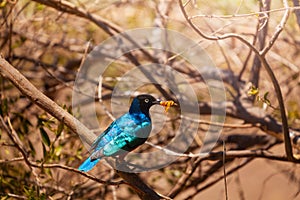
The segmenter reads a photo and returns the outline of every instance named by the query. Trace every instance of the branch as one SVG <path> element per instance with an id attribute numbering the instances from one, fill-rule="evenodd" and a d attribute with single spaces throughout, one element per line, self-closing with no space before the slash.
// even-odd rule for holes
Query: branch
<path id="1" fill-rule="evenodd" d="M 49 98 L 43 94 L 31 83 L 16 69 L 0 56 L 0 74 L 11 81 L 18 89 L 32 101 L 44 110 L 60 121 L 64 122 L 66 126 L 70 128 L 74 132 L 81 136 L 86 143 L 90 145 L 92 144 L 96 137 L 97 136 L 78 120 L 65 110 L 60 107 L 53 101 Z M 118 171 L 118 175 L 124 179 L 137 193 L 142 199 L 159 199 L 160 197 L 156 192 L 149 187 L 135 174 Z M 56 167 L 65 168 L 60 165 L 50 165 L 47 167 Z M 35 167 L 41 167 L 38 165 L 32 165 Z M 26 155 L 23 155 L 25 160 Z M 45 163 L 43 166 L 47 166 Z"/>
<path id="2" fill-rule="evenodd" d="M 125 181 L 130 180 L 130 184 L 134 189 L 140 198 L 146 200 L 157 200 L 161 199 L 161 195 L 157 194 L 155 191 L 150 188 L 143 182 L 139 176 L 133 173 L 129 173 L 125 172 L 117 171 L 118 175 L 124 179 Z"/>
<path id="3" fill-rule="evenodd" d="M 189 24 L 193 29 L 195 31 L 201 36 L 206 39 L 211 40 L 218 40 L 222 39 L 235 38 L 239 40 L 246 45 L 257 55 L 259 59 L 262 63 L 271 79 L 274 87 L 279 104 L 281 117 L 282 121 L 282 129 L 284 137 L 285 146 L 285 150 L 288 158 L 291 161 L 295 159 L 293 155 L 292 147 L 291 142 L 285 109 L 284 103 L 280 86 L 272 70 L 265 57 L 267 52 L 270 50 L 274 43 L 277 39 L 282 31 L 288 19 L 290 10 L 287 0 L 282 0 L 285 8 L 285 12 L 280 23 L 277 27 L 277 29 L 270 40 L 268 44 L 262 51 L 258 51 L 254 46 L 238 34 L 224 34 L 220 36 L 210 36 L 203 33 L 191 20 L 191 19 L 186 12 L 184 7 L 191 1 L 189 1 L 185 4 L 182 3 L 182 0 L 179 0 L 179 4 L 182 12 L 185 18 Z M 243 106 L 241 107 L 245 110 Z M 250 113 L 246 112 L 248 115 Z"/>
<path id="4" fill-rule="evenodd" d="M 151 60 L 156 61 L 157 61 L 148 51 L 143 48 L 141 48 L 139 44 L 132 38 L 123 32 L 124 32 L 122 28 L 111 22 L 97 15 L 94 15 L 87 11 L 78 7 L 71 3 L 67 1 L 63 0 L 32 0 L 37 2 L 48 6 L 60 11 L 80 17 L 92 22 L 98 26 L 111 36 L 113 36 L 117 34 L 122 33 L 122 37 L 123 37 L 129 41 L 139 49 L 145 56 Z"/>
<path id="5" fill-rule="evenodd" d="M 182 2 L 182 0 L 179 0 L 179 3 L 181 11 L 183 14 L 185 18 L 189 24 L 193 29 L 195 31 L 201 36 L 206 39 L 209 40 L 222 40 L 230 38 L 235 38 L 239 40 L 244 44 L 250 48 L 250 49 L 258 54 L 259 53 L 257 49 L 249 42 L 244 38 L 237 34 L 231 33 L 224 34 L 220 36 L 211 36 L 204 33 L 192 22 L 193 17 L 189 17 L 184 8 L 187 4 L 184 5 Z M 186 2 L 189 3 L 189 2 L 190 1 Z"/>
<path id="6" fill-rule="evenodd" d="M 285 25 L 286 24 L 289 17 L 290 8 L 289 7 L 287 0 L 283 0 L 283 4 L 285 9 L 286 9 L 284 14 L 282 18 L 280 23 L 278 25 L 275 32 L 268 43 L 268 44 L 264 49 L 260 51 L 260 55 L 265 56 L 268 51 L 270 50 L 277 39 L 282 31 Z"/>
<path id="7" fill-rule="evenodd" d="M 296 16 L 298 25 L 300 29 L 300 9 L 294 9 L 294 12 Z M 295 7 L 299 8 L 300 4 L 299 0 L 293 0 L 294 7 Z"/>
<path id="8" fill-rule="evenodd" d="M 203 191 L 208 188 L 209 188 L 220 181 L 224 179 L 226 177 L 223 175 L 222 175 L 218 177 L 213 180 L 202 187 L 198 189 L 191 194 L 187 197 L 184 199 L 192 199 L 194 196 L 202 191 Z M 229 170 L 226 174 L 226 176 L 231 175 L 233 173 L 245 166 L 255 158 L 248 158 L 237 166 L 232 169 Z"/>
<path id="9" fill-rule="evenodd" d="M 274 87 L 279 105 L 280 112 L 281 116 L 283 133 L 284 137 L 285 149 L 287 156 L 290 161 L 292 161 L 295 159 L 293 155 L 293 151 L 291 141 L 286 113 L 285 111 L 285 107 L 283 98 L 282 94 L 281 89 L 277 80 L 271 68 L 265 58 L 266 57 L 260 57 L 261 60 L 267 72 L 270 77 Z"/>
<path id="10" fill-rule="evenodd" d="M 267 159 L 272 160 L 287 162 L 291 162 L 286 156 L 282 155 L 276 155 L 266 150 L 260 149 L 256 150 L 234 150 L 226 151 L 226 159 L 241 158 L 263 158 Z M 184 157 L 195 158 L 201 158 L 202 161 L 207 160 L 222 160 L 224 155 L 224 151 L 213 152 L 205 153 L 193 154 L 195 153 L 178 153 L 176 152 L 151 143 L 147 142 L 145 143 L 157 149 L 161 150 L 166 154 L 172 156 Z M 296 163 L 300 163 L 300 161 L 298 160 L 293 160 L 292 162 Z"/>
<path id="11" fill-rule="evenodd" d="M 198 157 L 198 159 L 191 163 L 192 167 L 187 169 L 188 171 L 182 175 L 175 186 L 170 192 L 168 195 L 172 198 L 174 198 L 184 189 L 192 188 L 196 188 L 200 183 L 202 183 L 208 178 L 215 172 L 218 171 L 223 164 L 223 159 L 224 153 L 222 152 L 214 152 L 216 153 L 211 153 L 206 156 L 202 157 Z M 238 156 L 239 152 L 241 152 L 240 156 L 248 159 L 242 164 L 244 165 L 239 165 L 240 167 L 244 166 L 256 158 L 256 156 L 252 156 L 253 154 L 257 154 L 259 150 L 257 152 L 253 152 L 250 150 L 243 150 L 239 151 L 233 150 L 229 150 L 231 151 L 226 152 L 226 163 L 233 161 L 234 158 L 238 158 L 235 156 Z M 201 178 L 196 179 L 192 179 L 192 175 L 195 173 L 197 168 L 201 167 L 201 163 L 206 160 L 214 160 L 214 155 L 217 161 L 218 160 L 220 161 L 213 165 L 212 166 L 212 167 L 202 174 Z M 267 153 L 270 148 L 277 144 L 277 141 L 266 144 L 263 148 L 265 150 L 260 150 Z M 207 188 L 213 185 L 224 178 L 224 174 L 219 178 L 218 178 L 205 186 L 203 188 Z M 232 169 L 226 173 L 227 175 L 231 174 L 240 168 L 238 167 L 233 169 Z M 195 194 L 199 192 L 200 191 L 194 191 L 196 192 L 189 196 L 190 197 L 194 196 Z M 286 161 L 288 161 L 287 158 Z"/>
<path id="12" fill-rule="evenodd" d="M 261 50 L 264 48 L 266 40 L 268 34 L 269 14 L 267 13 L 266 12 L 270 10 L 271 1 L 270 0 L 266 0 L 264 1 L 260 1 L 260 11 L 262 11 L 262 14 L 260 14 L 259 21 L 259 23 L 257 27 L 257 31 L 255 35 L 256 38 L 257 36 L 258 42 L 258 49 Z M 255 86 L 258 87 L 259 83 L 260 72 L 261 66 L 261 62 L 259 58 L 260 55 L 255 54 L 254 60 L 253 63 L 251 70 L 249 81 Z M 251 99 L 254 100 L 254 99 L 255 98 Z"/>
<path id="13" fill-rule="evenodd" d="M 53 101 L 49 98 L 43 94 L 30 82 L 16 69 L 5 60 L 4 58 L 0 57 L 0 74 L 6 78 L 7 78 L 20 90 L 22 94 L 26 95 L 31 101 L 50 114 L 56 118 L 60 121 L 64 122 L 73 132 L 78 133 L 86 143 L 91 145 L 97 136 L 85 126 L 78 120 L 65 110 L 59 106 Z"/>
<path id="14" fill-rule="evenodd" d="M 114 36 L 118 34 L 122 37 L 129 41 L 132 44 L 140 51 L 149 59 L 153 62 L 155 63 L 159 63 L 158 59 L 157 59 L 150 54 L 146 49 L 141 47 L 135 40 L 136 39 L 132 38 L 118 26 L 111 22 L 97 15 L 94 15 L 85 10 L 80 8 L 69 2 L 64 0 L 33 0 L 35 1 L 42 4 L 46 5 L 60 11 L 74 15 L 78 16 L 92 22 L 104 30 L 105 32 L 111 36 Z M 126 54 L 123 55 L 137 67 L 141 65 L 134 55 L 133 56 L 132 52 L 127 52 L 125 48 L 125 50 Z M 160 85 L 156 84 L 153 85 L 155 86 L 166 99 L 171 99 L 176 100 L 170 96 Z M 157 83 L 157 82 L 150 74 L 146 73 L 145 72 L 142 68 L 140 68 L 142 71 L 146 76 L 152 83 Z"/>
<path id="15" fill-rule="evenodd" d="M 126 183 L 122 181 L 118 182 L 103 181 L 93 176 L 71 167 L 58 164 L 47 164 L 34 162 L 29 160 L 26 151 L 17 134 L 11 127 L 11 124 L 10 128 L 7 126 L 2 116 L 0 116 L 0 120 L 2 125 L 3 126 L 5 131 L 6 131 L 13 142 L 19 150 L 21 152 L 22 156 L 11 160 L 5 161 L 2 162 L 9 162 L 20 161 L 24 160 L 26 164 L 30 167 L 41 168 L 58 168 L 74 172 L 82 175 L 94 181 L 102 184 L 117 185 L 123 184 Z M 8 121 L 9 125 L 11 123 Z"/>
<path id="16" fill-rule="evenodd" d="M 113 37 L 114 33 L 118 33 L 122 32 L 122 29 L 118 26 L 105 19 L 100 17 L 100 16 L 93 15 L 87 11 L 83 9 L 76 6 L 70 2 L 63 0 L 32 0 L 38 3 L 46 5 L 60 11 L 74 15 L 87 19 L 91 21 L 101 28 L 107 33 Z"/>

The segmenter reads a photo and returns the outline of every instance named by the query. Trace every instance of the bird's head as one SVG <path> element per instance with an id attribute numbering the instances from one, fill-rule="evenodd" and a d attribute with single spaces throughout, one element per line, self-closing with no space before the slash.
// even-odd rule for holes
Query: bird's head
<path id="1" fill-rule="evenodd" d="M 129 112 L 131 113 L 135 113 L 142 112 L 147 115 L 149 114 L 149 111 L 150 107 L 156 104 L 158 104 L 161 102 L 158 100 L 156 100 L 153 96 L 145 94 L 141 95 L 139 95 L 133 99 Z"/>
<path id="2" fill-rule="evenodd" d="M 160 105 L 166 107 L 166 111 L 170 106 L 177 105 L 177 104 L 172 101 L 161 101 L 156 99 L 152 96 L 147 94 L 141 94 L 143 95 L 139 95 L 133 99 L 129 112 L 132 113 L 142 112 L 147 115 L 149 115 L 149 109 L 154 105 Z"/>

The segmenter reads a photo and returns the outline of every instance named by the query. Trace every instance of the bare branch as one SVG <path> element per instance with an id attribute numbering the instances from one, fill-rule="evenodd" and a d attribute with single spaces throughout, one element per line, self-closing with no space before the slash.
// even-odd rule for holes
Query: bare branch
<path id="1" fill-rule="evenodd" d="M 30 100 L 39 106 L 44 110 L 56 118 L 60 121 L 65 123 L 71 130 L 81 136 L 86 143 L 90 145 L 92 144 L 96 137 L 96 135 L 70 114 L 59 106 L 49 98 L 43 94 L 23 76 L 20 72 L 7 62 L 4 58 L 0 57 L 0 74 L 8 79 L 20 90 L 22 94 L 26 95 Z"/>
<path id="2" fill-rule="evenodd" d="M 298 25 L 300 29 L 300 9 L 294 9 L 294 12 L 296 16 Z M 299 0 L 293 0 L 294 8 L 299 8 L 300 6 Z"/>
<path id="3" fill-rule="evenodd" d="M 277 27 L 275 32 L 268 43 L 268 45 L 264 47 L 265 48 L 260 51 L 260 55 L 264 56 L 272 47 L 275 42 L 279 36 L 281 32 L 282 32 L 285 25 L 286 24 L 289 17 L 290 9 L 287 0 L 283 0 L 283 4 L 285 9 L 286 9 L 284 14 L 281 20 L 281 21 Z"/>
<path id="4" fill-rule="evenodd" d="M 211 36 L 204 33 L 195 25 L 192 21 L 193 18 L 189 17 L 184 8 L 187 5 L 183 5 L 183 4 L 182 0 L 179 0 L 179 3 L 181 11 L 183 14 L 185 18 L 189 24 L 199 35 L 208 40 L 221 40 L 231 38 L 235 38 L 239 40 L 244 44 L 250 48 L 250 49 L 258 54 L 259 53 L 257 49 L 249 42 L 244 38 L 237 34 L 231 33 L 224 34 L 220 36 Z"/>
<path id="5" fill-rule="evenodd" d="M 255 38 L 256 36 L 258 40 L 258 49 L 261 50 L 265 47 L 265 44 L 268 33 L 269 16 L 266 12 L 270 10 L 271 2 L 270 0 L 261 0 L 260 3 L 260 10 L 262 13 L 260 14 L 258 27 L 257 28 L 257 34 L 255 34 Z M 259 58 L 260 55 L 256 54 L 255 55 L 252 68 L 251 69 L 251 73 L 249 79 L 249 80 L 254 86 L 258 87 L 259 83 L 260 72 L 261 66 L 261 62 Z"/>
<path id="6" fill-rule="evenodd" d="M 5 77 L 9 79 L 20 91 L 36 104 L 44 110 L 59 120 L 65 123 L 71 130 L 79 135 L 90 145 L 92 144 L 96 137 L 95 134 L 86 127 L 74 117 L 65 110 L 63 109 L 50 99 L 42 93 L 35 87 L 16 69 L 11 65 L 4 59 L 0 56 L 0 74 Z M 142 199 L 159 199 L 160 197 L 157 193 L 150 188 L 135 174 L 118 171 L 118 175 L 122 177 L 129 185 L 133 187 L 138 194 Z M 61 166 L 62 165 L 48 165 L 48 167 L 57 167 L 66 169 L 73 171 L 77 171 L 82 174 L 86 174 L 83 172 L 79 172 L 79 170 Z M 29 162 L 29 160 L 25 159 L 27 156 L 23 150 L 19 148 L 22 153 L 23 151 L 23 156 L 28 165 L 31 165 L 35 167 L 40 167 L 39 165 L 35 165 Z M 45 163 L 43 166 L 47 166 Z"/>
<path id="7" fill-rule="evenodd" d="M 279 105 L 282 123 L 283 134 L 284 136 L 285 149 L 288 159 L 292 161 L 294 160 L 292 144 L 291 145 L 291 140 L 290 136 L 288 123 L 286 114 L 285 107 L 282 94 L 281 89 L 277 80 L 271 68 L 268 63 L 264 57 L 260 57 L 262 62 L 265 67 L 267 72 L 271 79 L 276 93 Z"/>

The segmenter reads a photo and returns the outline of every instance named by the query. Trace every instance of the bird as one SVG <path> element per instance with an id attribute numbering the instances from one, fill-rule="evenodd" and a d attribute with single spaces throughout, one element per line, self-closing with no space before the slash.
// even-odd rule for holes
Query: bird
<path id="1" fill-rule="evenodd" d="M 155 99 L 154 97 L 148 94 L 142 94 L 135 97 L 132 102 L 128 112 L 123 115 L 112 122 L 104 132 L 97 137 L 91 146 L 90 150 L 91 154 L 78 168 L 80 171 L 87 172 L 91 170 L 103 157 L 109 157 L 119 155 L 119 156 L 124 155 L 124 152 L 129 152 L 141 145 L 146 141 L 150 134 L 152 127 L 151 119 L 150 115 L 149 110 L 153 105 L 160 105 L 165 107 L 166 113 L 170 106 L 178 105 L 172 101 L 163 101 Z"/>

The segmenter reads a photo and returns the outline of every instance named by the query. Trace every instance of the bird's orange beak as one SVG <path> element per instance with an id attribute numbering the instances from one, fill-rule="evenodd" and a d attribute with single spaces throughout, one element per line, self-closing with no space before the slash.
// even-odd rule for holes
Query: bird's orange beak
<path id="1" fill-rule="evenodd" d="M 175 103 L 175 102 L 171 100 L 169 101 L 160 101 L 159 105 L 160 103 L 160 105 L 165 107 L 165 112 L 167 112 L 171 106 L 175 106 L 179 105 Z"/>

